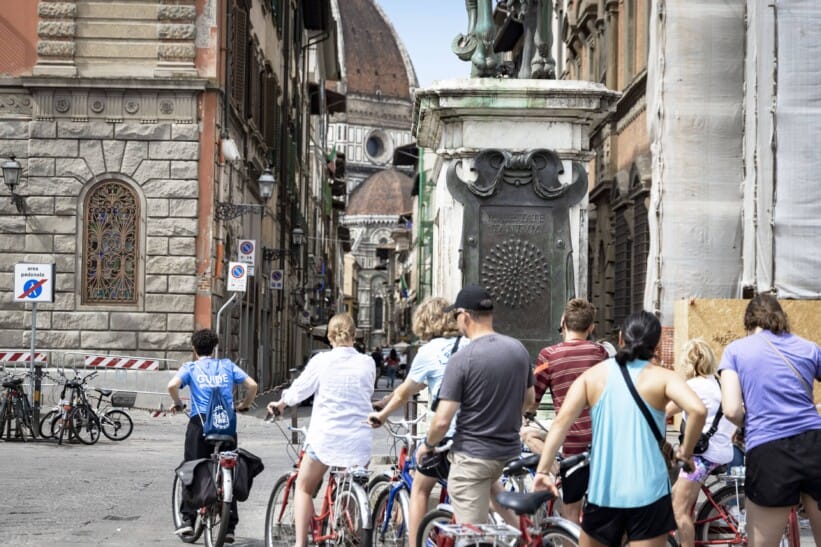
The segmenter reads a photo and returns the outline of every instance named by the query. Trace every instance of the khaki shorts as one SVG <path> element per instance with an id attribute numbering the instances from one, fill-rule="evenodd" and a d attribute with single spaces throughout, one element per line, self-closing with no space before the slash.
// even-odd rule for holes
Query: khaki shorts
<path id="1" fill-rule="evenodd" d="M 476 458 L 461 452 L 450 451 L 451 466 L 448 478 L 448 491 L 456 522 L 460 523 L 481 524 L 486 523 L 488 519 L 492 486 L 500 477 L 506 460 L 495 460 Z"/>

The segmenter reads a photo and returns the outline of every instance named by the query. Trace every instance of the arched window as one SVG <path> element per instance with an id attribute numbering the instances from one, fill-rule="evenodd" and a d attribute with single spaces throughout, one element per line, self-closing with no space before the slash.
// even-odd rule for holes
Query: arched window
<path id="1" fill-rule="evenodd" d="M 140 202 L 137 195 L 127 184 L 117 181 L 105 181 L 91 188 L 85 199 L 84 210 L 82 273 L 82 304 L 137 304 L 138 299 L 137 282 L 139 255 Z"/>

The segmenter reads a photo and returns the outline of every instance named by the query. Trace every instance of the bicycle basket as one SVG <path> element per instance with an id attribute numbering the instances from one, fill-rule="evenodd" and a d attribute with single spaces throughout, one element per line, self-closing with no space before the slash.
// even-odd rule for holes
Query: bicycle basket
<path id="1" fill-rule="evenodd" d="M 131 408 L 134 406 L 136 398 L 136 392 L 124 391 L 116 391 L 111 396 L 111 406 L 116 407 L 127 408 Z"/>
<path id="2" fill-rule="evenodd" d="M 454 547 L 493 546 L 507 546 L 511 547 L 517 545 L 521 533 L 516 529 L 506 524 L 452 524 L 436 523 L 440 535 L 454 539 Z"/>

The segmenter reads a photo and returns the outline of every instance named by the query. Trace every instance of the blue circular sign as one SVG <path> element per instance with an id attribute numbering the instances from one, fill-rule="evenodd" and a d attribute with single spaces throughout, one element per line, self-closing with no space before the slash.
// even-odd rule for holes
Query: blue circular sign
<path id="1" fill-rule="evenodd" d="M 26 297 L 29 298 L 34 299 L 38 297 L 42 294 L 42 283 L 33 279 L 29 279 L 31 280 L 26 281 L 23 287 L 24 293 L 28 293 Z M 34 287 L 30 292 L 28 291 Z"/>
<path id="2" fill-rule="evenodd" d="M 232 268 L 231 273 L 232 277 L 239 279 L 243 277 L 245 273 L 245 269 L 243 266 L 237 265 Z"/>
<path id="3" fill-rule="evenodd" d="M 276 270 L 271 273 L 271 279 L 274 281 L 278 281 L 282 279 L 282 272 L 278 270 Z"/>
<path id="4" fill-rule="evenodd" d="M 253 242 L 249 241 L 245 241 L 241 244 L 240 249 L 242 254 L 248 255 L 252 253 L 254 249 L 254 245 Z"/>

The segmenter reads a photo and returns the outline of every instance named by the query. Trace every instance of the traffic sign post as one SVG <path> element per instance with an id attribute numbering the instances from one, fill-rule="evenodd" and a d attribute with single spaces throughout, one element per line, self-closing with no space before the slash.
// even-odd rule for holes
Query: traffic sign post
<path id="1" fill-rule="evenodd" d="M 48 264 L 17 263 L 14 270 L 14 297 L 17 302 L 30 302 L 32 306 L 31 348 L 30 355 L 29 370 L 30 374 L 29 389 L 33 423 L 38 424 L 41 398 L 41 388 L 42 368 L 40 364 L 35 365 L 36 325 L 36 311 L 38 302 L 54 302 L 54 290 L 56 278 L 56 267 L 54 263 Z"/>

